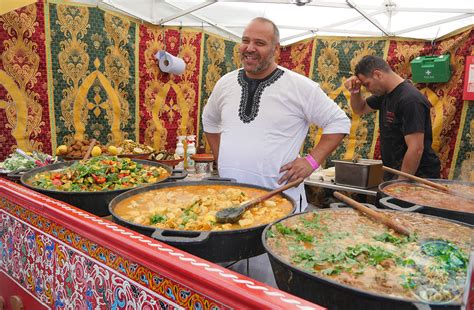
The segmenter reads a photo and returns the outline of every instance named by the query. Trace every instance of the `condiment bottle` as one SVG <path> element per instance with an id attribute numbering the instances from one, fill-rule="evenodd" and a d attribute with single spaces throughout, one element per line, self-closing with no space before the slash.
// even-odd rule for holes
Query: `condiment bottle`
<path id="1" fill-rule="evenodd" d="M 182 136 L 178 137 L 178 142 L 176 147 L 175 154 L 182 158 L 186 157 L 185 156 L 184 146 L 181 139 L 179 138 Z M 178 169 L 184 169 L 184 162 L 182 161 L 176 165 L 177 170 Z"/>
<path id="2" fill-rule="evenodd" d="M 195 140 L 195 136 L 194 135 L 190 135 L 192 136 L 189 136 L 188 146 L 186 151 L 187 163 L 187 170 L 190 171 L 194 171 L 195 166 L 194 168 L 195 163 L 191 156 L 195 154 L 196 154 Z"/>

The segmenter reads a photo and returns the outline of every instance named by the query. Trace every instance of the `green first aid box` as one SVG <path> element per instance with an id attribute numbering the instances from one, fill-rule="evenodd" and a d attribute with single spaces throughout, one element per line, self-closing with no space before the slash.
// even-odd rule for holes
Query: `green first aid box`
<path id="1" fill-rule="evenodd" d="M 433 56 L 421 56 L 417 57 L 411 61 L 412 77 L 412 81 L 418 83 L 424 83 L 445 82 L 449 81 L 451 75 L 450 62 L 450 56 L 448 53 L 447 55 Z"/>

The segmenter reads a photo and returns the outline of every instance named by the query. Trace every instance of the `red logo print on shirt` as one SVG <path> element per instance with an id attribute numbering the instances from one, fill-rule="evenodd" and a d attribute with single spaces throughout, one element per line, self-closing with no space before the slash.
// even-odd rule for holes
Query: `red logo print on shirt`
<path id="1" fill-rule="evenodd" d="M 386 114 L 386 122 L 389 123 L 393 123 L 393 122 L 395 118 L 395 113 L 393 112 L 387 111 Z"/>

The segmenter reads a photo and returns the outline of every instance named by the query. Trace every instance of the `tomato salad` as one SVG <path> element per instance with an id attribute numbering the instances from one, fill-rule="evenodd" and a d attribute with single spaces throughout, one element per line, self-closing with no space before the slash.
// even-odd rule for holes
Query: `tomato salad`
<path id="1" fill-rule="evenodd" d="M 64 169 L 44 172 L 36 174 L 30 181 L 31 185 L 44 189 L 73 192 L 86 191 L 95 192 L 131 188 L 141 184 L 154 183 L 170 176 L 167 170 L 161 167 L 145 165 L 133 161 L 129 158 L 120 158 L 112 156 L 98 156 L 86 161 L 78 161 Z"/>

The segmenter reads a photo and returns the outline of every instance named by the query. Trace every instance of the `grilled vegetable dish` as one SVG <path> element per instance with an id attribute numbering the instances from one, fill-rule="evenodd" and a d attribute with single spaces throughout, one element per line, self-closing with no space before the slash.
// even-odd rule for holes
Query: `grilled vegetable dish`
<path id="1" fill-rule="evenodd" d="M 225 230 L 238 229 L 266 224 L 289 214 L 293 208 L 291 202 L 280 195 L 276 196 L 245 212 L 241 220 L 236 223 L 221 224 L 216 222 L 215 214 L 219 210 L 236 205 L 265 193 L 263 190 L 259 189 L 235 186 L 219 185 L 198 185 L 196 186 L 184 186 L 154 190 L 140 193 L 123 200 L 117 204 L 114 210 L 115 215 L 127 221 L 137 224 L 165 229 L 184 230 Z"/>
<path id="2" fill-rule="evenodd" d="M 39 173 L 27 181 L 32 185 L 44 189 L 60 191 L 81 192 L 88 191 L 92 192 L 99 191 L 104 191 L 131 188 L 141 184 L 154 183 L 168 177 L 169 175 L 168 171 L 161 167 L 149 166 L 135 162 L 128 158 L 121 158 L 106 156 L 99 156 L 86 161 L 78 161 L 64 169 Z"/>
<path id="3" fill-rule="evenodd" d="M 397 218 L 414 232 L 410 237 L 400 235 L 382 224 L 377 223 L 351 209 L 342 209 L 307 213 L 291 217 L 271 226 L 266 235 L 267 244 L 271 251 L 284 262 L 316 276 L 330 280 L 361 290 L 393 297 L 423 300 L 427 302 L 439 302 L 460 301 L 466 279 L 468 259 L 473 231 L 471 228 L 440 219 L 429 217 L 414 213 L 397 213 Z M 387 216 L 392 217 L 394 213 L 386 212 Z"/>

